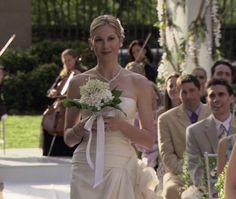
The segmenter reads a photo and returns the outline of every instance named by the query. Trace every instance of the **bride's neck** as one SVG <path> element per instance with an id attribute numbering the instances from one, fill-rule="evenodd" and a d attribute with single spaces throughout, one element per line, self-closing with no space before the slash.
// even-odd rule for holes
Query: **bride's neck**
<path id="1" fill-rule="evenodd" d="M 98 75 L 98 76 L 102 77 L 102 79 L 106 80 L 108 82 L 115 80 L 119 75 L 121 71 L 122 67 L 118 64 L 114 66 L 112 65 L 107 66 L 101 65 L 97 65 L 95 68 L 96 72 Z"/>
<path id="2" fill-rule="evenodd" d="M 108 62 L 110 63 L 98 63 L 96 67 L 96 70 L 100 72 L 101 74 L 106 75 L 111 75 L 116 73 L 120 68 L 121 67 L 118 62 L 113 62 L 115 63 Z"/>

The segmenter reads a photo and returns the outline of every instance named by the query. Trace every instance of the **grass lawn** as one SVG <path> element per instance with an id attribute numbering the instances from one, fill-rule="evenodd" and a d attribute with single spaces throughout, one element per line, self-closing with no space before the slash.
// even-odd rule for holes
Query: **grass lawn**
<path id="1" fill-rule="evenodd" d="M 6 130 L 6 148 L 37 148 L 39 147 L 40 139 L 40 125 L 42 116 L 41 115 L 31 116 L 11 116 L 11 115 L 6 118 L 5 122 Z"/>

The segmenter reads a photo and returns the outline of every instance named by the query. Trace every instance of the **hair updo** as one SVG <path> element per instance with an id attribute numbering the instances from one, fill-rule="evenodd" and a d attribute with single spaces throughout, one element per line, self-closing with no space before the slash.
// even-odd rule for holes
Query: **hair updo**
<path id="1" fill-rule="evenodd" d="M 115 30 L 118 36 L 121 40 L 122 42 L 125 37 L 124 33 L 124 29 L 121 24 L 119 19 L 111 15 L 103 15 L 96 17 L 92 22 L 90 26 L 90 37 L 93 37 L 95 29 L 97 29 L 97 28 L 105 25 L 109 25 L 113 27 Z"/>

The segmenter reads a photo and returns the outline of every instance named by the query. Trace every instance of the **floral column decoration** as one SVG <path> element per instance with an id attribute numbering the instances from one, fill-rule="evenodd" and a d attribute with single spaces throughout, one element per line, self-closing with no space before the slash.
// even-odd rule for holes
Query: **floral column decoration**
<path id="1" fill-rule="evenodd" d="M 175 71 L 180 73 L 191 72 L 194 67 L 202 67 L 209 71 L 210 69 L 212 60 L 219 57 L 219 52 L 221 33 L 221 23 L 219 13 L 219 0 L 157 0 L 157 7 L 158 21 L 156 25 L 159 27 L 160 36 L 159 39 L 159 43 L 163 50 L 162 59 L 159 66 L 159 73 L 161 77 L 164 77 L 170 73 Z"/>

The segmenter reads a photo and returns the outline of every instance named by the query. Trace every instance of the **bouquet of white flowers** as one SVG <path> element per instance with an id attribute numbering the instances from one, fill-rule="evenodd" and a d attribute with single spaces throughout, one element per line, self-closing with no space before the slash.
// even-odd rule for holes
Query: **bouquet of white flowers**
<path id="1" fill-rule="evenodd" d="M 118 106 L 121 102 L 120 97 L 122 93 L 123 92 L 115 89 L 111 90 L 110 91 L 109 84 L 96 79 L 90 79 L 86 84 L 80 87 L 80 91 L 81 97 L 80 99 L 65 99 L 64 102 L 64 106 L 67 107 L 77 106 L 80 109 L 84 109 L 89 110 L 92 112 L 98 112 L 102 110 L 103 108 L 108 107 L 112 107 L 118 109 L 124 113 L 120 107 Z"/>

